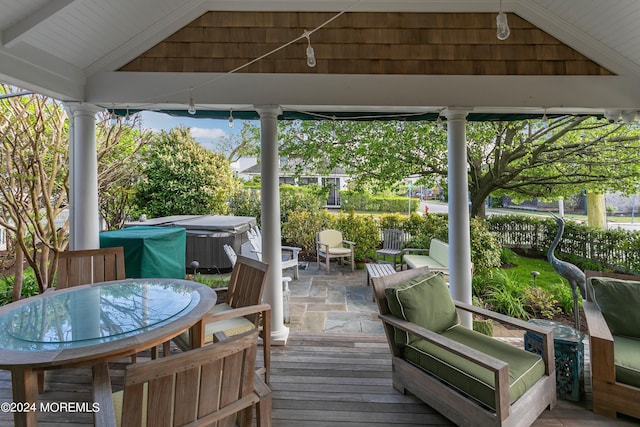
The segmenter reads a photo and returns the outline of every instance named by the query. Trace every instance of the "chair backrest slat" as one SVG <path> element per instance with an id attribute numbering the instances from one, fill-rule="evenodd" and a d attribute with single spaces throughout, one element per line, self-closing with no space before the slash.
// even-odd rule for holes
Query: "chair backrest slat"
<path id="1" fill-rule="evenodd" d="M 397 229 L 384 229 L 383 232 L 383 249 L 402 250 L 404 241 L 404 231 Z"/>
<path id="2" fill-rule="evenodd" d="M 242 256 L 238 256 L 236 263 L 231 276 L 225 301 L 228 305 L 235 308 L 261 304 L 268 265 L 262 262 Z M 248 316 L 255 324 L 258 320 L 258 314 Z"/>
<path id="3" fill-rule="evenodd" d="M 74 286 L 99 282 L 123 279 L 126 277 L 124 259 L 124 252 L 122 247 L 60 252 L 58 255 L 58 262 L 56 284 L 56 289 L 62 289 Z"/>
<path id="4" fill-rule="evenodd" d="M 222 419 L 231 421 L 235 420 L 236 414 L 225 411 L 224 407 L 238 402 L 243 409 L 257 403 L 258 398 L 254 391 L 255 370 L 258 330 L 254 330 L 217 343 L 167 357 L 143 363 L 134 364 L 126 366 L 123 402 L 122 426 L 141 426 L 144 383 L 148 384 L 147 411 L 147 426 L 172 426 L 205 421 L 209 423 Z"/>

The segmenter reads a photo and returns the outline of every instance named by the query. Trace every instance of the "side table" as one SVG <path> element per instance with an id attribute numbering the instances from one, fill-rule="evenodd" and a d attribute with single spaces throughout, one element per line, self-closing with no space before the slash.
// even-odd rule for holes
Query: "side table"
<path id="1" fill-rule="evenodd" d="M 539 319 L 533 319 L 528 322 L 552 329 L 554 336 L 554 349 L 555 359 L 557 396 L 560 398 L 577 401 L 584 392 L 584 334 L 563 323 Z M 542 353 L 542 339 L 537 335 L 527 331 L 524 336 L 524 346 L 525 350 L 541 355 Z"/>

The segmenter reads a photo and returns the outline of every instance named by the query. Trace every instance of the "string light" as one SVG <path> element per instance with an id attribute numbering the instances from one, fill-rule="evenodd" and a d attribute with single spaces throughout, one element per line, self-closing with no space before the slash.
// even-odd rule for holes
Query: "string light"
<path id="1" fill-rule="evenodd" d="M 129 109 L 127 108 L 126 113 L 125 120 L 124 122 L 126 126 L 131 126 L 133 122 L 131 115 L 129 113 Z"/>
<path id="2" fill-rule="evenodd" d="M 118 123 L 114 107 L 112 110 L 109 116 L 109 125 L 114 126 Z"/>
<path id="3" fill-rule="evenodd" d="M 232 108 L 230 108 L 230 113 L 228 121 L 229 127 L 229 128 L 233 128 L 234 126 L 234 121 L 232 113 Z"/>
<path id="4" fill-rule="evenodd" d="M 500 40 L 506 40 L 510 35 L 510 30 L 508 25 L 507 18 L 506 14 L 502 11 L 502 0 L 500 0 L 500 9 L 499 13 L 496 18 L 497 30 L 496 36 Z"/>
<path id="5" fill-rule="evenodd" d="M 311 33 L 305 30 L 304 34 L 303 32 L 303 37 L 307 38 L 308 43 L 307 50 L 306 48 L 307 61 L 307 65 L 311 68 L 315 67 L 316 65 L 316 60 L 313 47 L 311 45 L 310 39 L 310 35 Z"/>
<path id="6" fill-rule="evenodd" d="M 197 114 L 196 113 L 196 108 L 193 99 L 192 90 L 191 86 L 189 89 L 190 97 L 188 107 L 188 114 L 193 115 Z"/>
<path id="7" fill-rule="evenodd" d="M 546 108 L 545 110 L 542 119 L 542 120 L 544 127 L 548 127 L 548 119 L 546 111 Z"/>

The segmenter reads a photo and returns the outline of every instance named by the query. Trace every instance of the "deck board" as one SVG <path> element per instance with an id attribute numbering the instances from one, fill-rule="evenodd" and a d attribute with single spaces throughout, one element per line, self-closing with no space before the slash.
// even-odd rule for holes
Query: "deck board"
<path id="1" fill-rule="evenodd" d="M 413 396 L 400 394 L 392 388 L 390 355 L 384 335 L 378 334 L 342 334 L 301 331 L 293 331 L 286 346 L 272 348 L 273 427 L 378 427 L 453 426 L 448 420 Z M 590 408 L 590 393 L 586 394 L 586 402 L 574 402 L 559 400 L 553 411 L 547 411 L 534 423 L 533 427 L 562 427 L 579 426 L 598 427 L 639 425 L 638 421 L 626 418 L 615 421 L 594 415 Z M 39 396 L 42 401 L 57 402 L 91 402 L 90 368 L 51 371 L 47 375 L 47 391 Z M 93 415 L 76 413 L 42 413 L 38 415 L 39 426 L 48 427 L 68 426 L 75 427 L 93 426 Z M 122 387 L 125 366 L 127 359 L 110 364 L 110 371 L 115 391 Z M 11 401 L 11 385 L 9 371 L 0 371 L 0 401 Z M 11 414 L 0 413 L 0 427 L 13 425 Z M 587 377 L 589 367 L 586 357 Z M 258 355 L 258 363 L 263 359 Z"/>

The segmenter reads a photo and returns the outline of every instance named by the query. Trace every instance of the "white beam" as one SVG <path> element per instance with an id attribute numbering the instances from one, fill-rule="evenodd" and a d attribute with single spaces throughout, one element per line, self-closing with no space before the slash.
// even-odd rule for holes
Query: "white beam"
<path id="1" fill-rule="evenodd" d="M 32 30 L 37 26 L 74 2 L 74 0 L 49 0 L 41 7 L 40 7 L 35 11 L 2 32 L 2 39 L 3 45 L 10 48 L 20 41 Z"/>
<path id="2" fill-rule="evenodd" d="M 145 105 L 170 102 L 187 104 L 188 88 L 193 87 L 195 102 L 199 105 L 213 104 L 280 105 L 319 106 L 367 106 L 371 107 L 402 106 L 421 108 L 427 105 L 441 106 L 452 105 L 474 105 L 476 111 L 485 108 L 532 108 L 541 111 L 558 107 L 566 109 L 591 108 L 602 112 L 604 108 L 640 109 L 640 86 L 636 79 L 618 76 L 434 76 L 267 74 L 153 73 L 101 73 L 90 78 L 86 87 L 87 101 L 104 105 L 118 104 Z"/>

